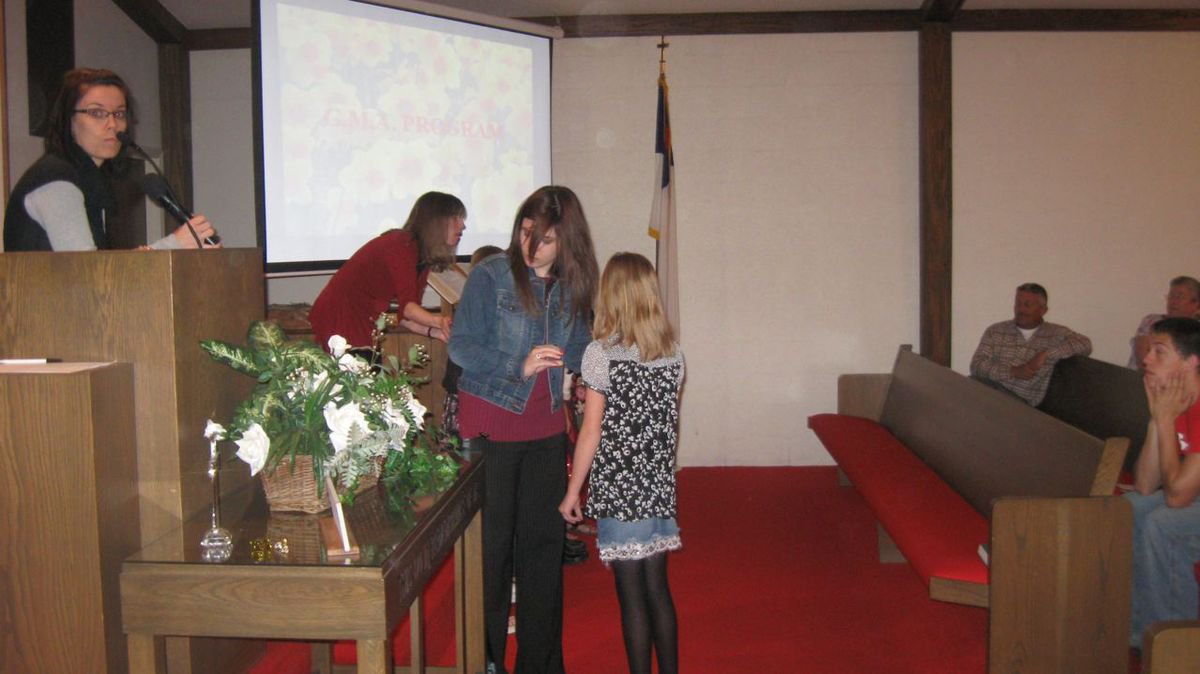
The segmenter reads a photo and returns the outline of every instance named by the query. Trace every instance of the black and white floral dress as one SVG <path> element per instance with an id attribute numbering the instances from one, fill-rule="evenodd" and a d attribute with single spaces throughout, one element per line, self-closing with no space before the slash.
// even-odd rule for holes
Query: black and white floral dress
<path id="1" fill-rule="evenodd" d="M 606 396 L 599 446 L 590 470 L 586 514 L 597 519 L 599 553 L 602 561 L 641 559 L 657 553 L 680 548 L 681 542 L 676 521 L 676 500 L 675 463 L 679 409 L 679 394 L 684 375 L 683 356 L 677 345 L 672 356 L 642 363 L 637 345 L 625 347 L 614 338 L 604 342 L 594 341 L 587 347 L 582 360 L 582 375 L 586 385 Z"/>

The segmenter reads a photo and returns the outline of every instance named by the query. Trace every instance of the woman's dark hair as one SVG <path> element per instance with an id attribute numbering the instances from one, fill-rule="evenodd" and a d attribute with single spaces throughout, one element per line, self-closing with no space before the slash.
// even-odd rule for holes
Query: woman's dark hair
<path id="1" fill-rule="evenodd" d="M 447 230 L 451 217 L 467 217 L 466 209 L 461 200 L 450 194 L 432 191 L 422 195 L 416 200 L 405 224 L 402 229 L 411 233 L 419 248 L 419 264 L 440 272 L 455 261 L 455 247 L 447 243 Z"/>
<path id="2" fill-rule="evenodd" d="M 76 68 L 64 74 L 62 84 L 50 111 L 44 143 L 45 152 L 66 158 L 81 152 L 72 135 L 71 124 L 78 103 L 88 89 L 94 86 L 113 86 L 120 89 L 125 99 L 128 124 L 126 132 L 132 134 L 133 123 L 135 119 L 135 109 L 133 97 L 128 87 L 118 74 L 106 69 Z"/>
<path id="3" fill-rule="evenodd" d="M 528 268 L 525 262 L 526 255 L 532 258 L 548 230 L 553 228 L 557 236 L 557 257 L 550 270 L 554 277 L 565 284 L 571 295 L 570 313 L 582 316 L 590 314 L 597 286 L 599 273 L 589 228 L 581 203 L 576 195 L 568 188 L 560 186 L 545 186 L 537 190 L 524 201 L 517 212 L 507 253 L 509 257 L 516 288 L 527 313 L 534 315 L 540 314 L 540 298 L 535 298 L 528 277 Z M 526 250 L 521 248 L 522 224 L 526 218 L 534 222 Z"/>

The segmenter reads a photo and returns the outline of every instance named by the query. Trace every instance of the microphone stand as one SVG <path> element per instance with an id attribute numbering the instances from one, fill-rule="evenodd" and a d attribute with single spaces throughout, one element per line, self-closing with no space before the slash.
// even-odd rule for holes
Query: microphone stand
<path id="1" fill-rule="evenodd" d="M 122 142 L 123 146 L 135 152 L 146 160 L 151 166 L 157 175 L 162 178 L 168 195 L 176 204 L 181 203 L 163 174 L 160 168 L 151 156 L 135 142 L 131 138 L 128 133 L 124 131 L 117 132 L 118 139 Z M 197 233 L 190 223 L 186 218 L 183 223 L 187 228 L 197 246 L 198 250 L 203 249 L 203 244 Z M 205 240 L 211 243 L 216 243 L 210 239 Z"/>

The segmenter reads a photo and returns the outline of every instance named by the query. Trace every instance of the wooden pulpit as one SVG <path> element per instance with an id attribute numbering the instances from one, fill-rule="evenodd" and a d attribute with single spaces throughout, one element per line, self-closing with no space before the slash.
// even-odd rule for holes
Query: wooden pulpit
<path id="1" fill-rule="evenodd" d="M 255 382 L 211 360 L 198 344 L 201 339 L 220 339 L 243 344 L 248 324 L 264 317 L 265 298 L 262 256 L 258 248 L 166 251 L 112 251 L 0 254 L 0 358 L 45 357 L 71 362 L 118 362 L 132 364 L 140 540 L 145 544 L 178 529 L 181 519 L 209 506 L 211 493 L 207 473 L 208 445 L 202 434 L 208 418 L 227 420 Z M 181 652 L 193 650 L 185 641 L 173 640 L 166 650 L 173 671 L 206 671 L 191 663 L 208 656 Z M 234 460 L 223 473 L 222 488 L 232 491 L 251 479 L 243 464 Z"/>

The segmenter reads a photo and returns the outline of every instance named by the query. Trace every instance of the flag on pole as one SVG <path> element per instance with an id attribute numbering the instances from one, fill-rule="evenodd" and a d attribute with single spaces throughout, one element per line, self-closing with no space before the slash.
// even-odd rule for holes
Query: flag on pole
<path id="1" fill-rule="evenodd" d="M 648 231 L 649 235 L 656 240 L 656 266 L 664 310 L 678 340 L 680 336 L 677 259 L 674 159 L 669 118 L 668 89 L 665 73 L 660 73 L 658 84 L 657 121 L 655 150 L 656 154 L 655 187 Z"/>

